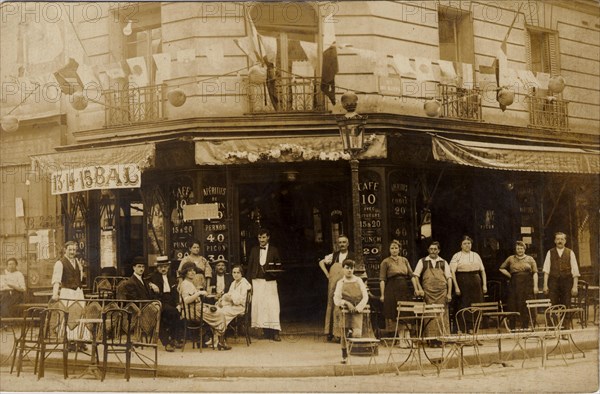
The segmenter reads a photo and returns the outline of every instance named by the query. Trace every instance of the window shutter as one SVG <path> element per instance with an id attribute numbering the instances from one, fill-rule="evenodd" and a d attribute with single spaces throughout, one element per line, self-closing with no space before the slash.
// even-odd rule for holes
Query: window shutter
<path id="1" fill-rule="evenodd" d="M 558 48 L 558 43 L 557 34 L 553 33 L 549 33 L 546 35 L 547 39 L 547 43 L 549 62 L 550 69 L 549 72 L 552 76 L 558 76 L 560 73 L 559 59 L 558 56 L 559 55 Z"/>

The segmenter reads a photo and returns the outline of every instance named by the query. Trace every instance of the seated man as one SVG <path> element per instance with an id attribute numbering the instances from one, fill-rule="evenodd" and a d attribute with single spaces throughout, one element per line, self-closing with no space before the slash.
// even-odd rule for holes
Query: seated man
<path id="1" fill-rule="evenodd" d="M 16 305 L 22 302 L 24 293 L 26 290 L 25 280 L 23 275 L 17 268 L 18 263 L 16 258 L 9 258 L 7 261 L 7 267 L 3 275 L 0 275 L 0 317 L 13 317 L 17 316 L 18 312 L 16 309 Z"/>
<path id="2" fill-rule="evenodd" d="M 146 266 L 146 262 L 143 256 L 136 256 L 133 260 L 133 275 L 119 284 L 117 290 L 117 298 L 121 300 L 150 300 L 154 298 L 153 293 L 159 293 L 160 289 L 155 284 L 150 282 L 146 279 L 144 280 L 143 276 Z"/>
<path id="3" fill-rule="evenodd" d="M 179 295 L 177 289 L 179 280 L 170 273 L 170 262 L 167 256 L 159 256 L 157 259 L 157 270 L 150 275 L 149 282 L 157 287 L 159 291 L 153 296 L 162 302 L 161 322 L 159 333 L 159 337 L 164 346 L 166 351 L 173 352 L 175 348 L 182 348 L 181 333 L 182 323 L 180 319 L 180 313 L 177 308 L 179 300 Z"/>
<path id="4" fill-rule="evenodd" d="M 354 275 L 355 261 L 347 259 L 342 264 L 344 277 L 337 282 L 334 293 L 334 303 L 338 308 L 346 307 L 350 313 L 345 314 L 345 320 L 342 324 L 343 329 L 346 330 L 346 335 L 341 335 L 342 355 L 342 363 L 346 364 L 348 355 L 345 338 L 349 338 L 353 337 L 358 338 L 362 336 L 363 318 L 362 312 L 365 308 L 368 302 L 368 294 L 366 286 L 362 279 Z"/>
<path id="5" fill-rule="evenodd" d="M 223 259 L 217 259 L 215 262 L 215 276 L 214 280 L 215 292 L 216 296 L 220 299 L 222 295 L 228 291 L 233 280 L 232 274 L 226 273 L 226 265 L 227 261 Z"/>

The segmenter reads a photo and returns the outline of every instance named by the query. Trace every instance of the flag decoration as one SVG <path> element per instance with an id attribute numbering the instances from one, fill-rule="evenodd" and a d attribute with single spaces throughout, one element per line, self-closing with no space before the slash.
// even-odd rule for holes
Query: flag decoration
<path id="1" fill-rule="evenodd" d="M 129 82 L 139 87 L 148 86 L 149 82 L 149 78 L 147 66 L 145 58 L 142 56 L 138 57 L 127 59 L 127 63 L 131 71 L 129 78 Z"/>
<path id="2" fill-rule="evenodd" d="M 408 57 L 396 53 L 393 57 L 393 66 L 395 67 L 396 71 L 401 77 L 416 78 L 416 74 L 414 69 L 411 65 Z"/>
<path id="3" fill-rule="evenodd" d="M 337 49 L 334 43 L 325 50 L 323 54 L 323 62 L 321 80 L 321 90 L 330 100 L 332 104 L 336 105 L 335 88 L 335 77 L 339 70 L 338 60 L 337 55 Z"/>
<path id="4" fill-rule="evenodd" d="M 58 83 L 60 88 L 61 92 L 68 95 L 72 95 L 76 92 L 83 90 L 83 84 L 77 72 L 78 67 L 79 65 L 73 58 L 69 58 L 68 63 L 63 67 L 54 73 L 54 76 Z"/>
<path id="5" fill-rule="evenodd" d="M 166 80 L 171 79 L 171 69 L 172 71 L 171 62 L 171 57 L 170 53 L 159 53 L 157 54 L 153 54 L 153 58 L 157 69 L 156 73 L 155 82 L 157 84 L 162 84 Z"/>
<path id="6" fill-rule="evenodd" d="M 422 57 L 415 57 L 414 59 L 415 63 L 416 77 L 418 81 L 435 81 L 436 79 L 433 73 L 432 67 L 430 59 Z"/>

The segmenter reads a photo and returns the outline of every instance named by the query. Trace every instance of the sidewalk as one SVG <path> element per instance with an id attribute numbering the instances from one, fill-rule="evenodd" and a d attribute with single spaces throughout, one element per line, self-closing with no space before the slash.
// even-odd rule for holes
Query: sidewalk
<path id="1" fill-rule="evenodd" d="M 195 349 L 188 343 L 184 352 L 180 350 L 170 353 L 160 346 L 158 358 L 159 362 L 158 376 L 165 377 L 306 377 L 352 375 L 352 368 L 357 375 L 378 373 L 373 364 L 368 368 L 369 357 L 351 357 L 352 366 L 341 364 L 341 350 L 339 344 L 326 342 L 325 337 L 319 334 L 312 335 L 306 334 L 296 335 L 283 332 L 281 343 L 252 337 L 252 343 L 248 348 L 243 337 L 228 340 L 233 350 L 225 351 L 218 351 L 211 348 Z M 590 325 L 585 329 L 576 331 L 573 335 L 576 344 L 585 351 L 598 348 L 598 326 Z M 498 351 L 496 342 L 486 342 L 479 348 L 483 365 L 498 359 Z M 381 344 L 376 360 L 380 371 L 390 373 L 394 370 L 392 366 L 385 366 L 388 355 L 387 349 Z M 4 360 L 12 348 L 12 339 L 3 332 L 0 348 L 1 359 Z M 529 344 L 528 349 L 529 359 L 525 361 L 526 365 L 541 365 L 540 353 L 534 351 L 535 345 Z M 514 345 L 515 340 L 502 340 L 502 360 L 507 357 Z M 522 354 L 517 349 L 506 366 L 520 367 Z M 419 374 L 416 363 L 407 362 L 402 369 L 404 373 Z M 50 374 L 60 367 L 60 360 L 58 355 L 52 360 L 47 363 Z M 423 365 L 429 375 L 435 368 L 423 356 Z M 397 361 L 403 360 L 408 354 L 408 349 L 396 349 L 401 352 L 400 357 L 394 355 Z M 549 360 L 550 363 L 562 361 L 558 349 Z M 473 350 L 468 348 L 465 352 L 468 361 L 473 361 Z M 456 368 L 449 368 L 443 374 L 457 374 Z M 440 354 L 438 349 L 427 349 L 428 354 Z M 31 373 L 31 365 L 26 363 L 25 370 L 27 375 Z M 137 372 L 132 372 L 132 379 L 142 375 Z M 69 367 L 73 367 L 73 360 L 70 356 Z M 109 366 L 116 366 L 116 362 L 109 362 Z M 582 358 L 581 354 L 575 353 L 575 357 Z M 567 353 L 567 363 L 572 355 Z M 566 340 L 562 345 L 568 349 Z M 548 351 L 552 350 L 553 345 L 549 345 Z M 115 369 L 114 373 L 123 374 Z M 83 364 L 81 358 L 77 364 Z"/>

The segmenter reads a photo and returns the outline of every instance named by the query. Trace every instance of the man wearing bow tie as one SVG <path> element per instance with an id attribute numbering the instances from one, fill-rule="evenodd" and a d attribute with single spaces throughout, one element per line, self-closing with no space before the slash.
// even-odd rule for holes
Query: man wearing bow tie
<path id="1" fill-rule="evenodd" d="M 180 314 L 177 308 L 178 302 L 177 280 L 174 276 L 170 274 L 170 262 L 167 256 L 157 256 L 157 266 L 156 271 L 152 273 L 149 278 L 149 282 L 155 285 L 158 290 L 153 297 L 161 301 L 162 306 L 160 330 L 159 331 L 159 337 L 164 346 L 166 351 L 173 352 L 175 348 L 182 348 L 181 335 L 181 327 Z"/>
<path id="2" fill-rule="evenodd" d="M 253 292 L 252 303 L 252 327 L 263 328 L 264 339 L 271 339 L 278 342 L 281 341 L 279 333 L 281 329 L 280 322 L 280 307 L 277 284 L 274 274 L 270 271 L 281 267 L 280 256 L 276 247 L 269 245 L 270 234 L 267 229 L 261 229 L 258 235 L 259 247 L 255 246 L 251 251 L 249 256 L 247 273 L 248 278 L 252 283 Z"/>

